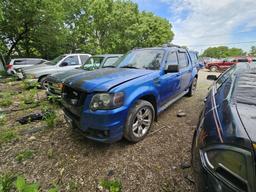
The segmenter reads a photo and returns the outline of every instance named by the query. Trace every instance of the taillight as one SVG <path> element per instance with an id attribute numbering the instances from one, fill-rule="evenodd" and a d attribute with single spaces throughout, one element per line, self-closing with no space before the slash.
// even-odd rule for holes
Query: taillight
<path id="1" fill-rule="evenodd" d="M 11 69 L 13 65 L 12 64 L 8 64 L 7 67 L 7 69 Z"/>

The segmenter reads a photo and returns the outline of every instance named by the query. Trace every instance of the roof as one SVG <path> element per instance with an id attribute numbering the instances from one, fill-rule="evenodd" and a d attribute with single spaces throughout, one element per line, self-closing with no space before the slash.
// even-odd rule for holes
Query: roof
<path id="1" fill-rule="evenodd" d="M 252 105 L 256 105 L 256 64 L 240 63 L 242 64 L 236 65 L 238 66 L 238 70 L 236 74 L 236 82 L 235 89 L 233 93 L 233 98 L 235 98 L 236 102 L 239 103 L 247 104 Z"/>
<path id="2" fill-rule="evenodd" d="M 101 54 L 99 55 L 92 55 L 92 57 L 116 57 L 116 56 L 120 57 L 124 54 Z"/>

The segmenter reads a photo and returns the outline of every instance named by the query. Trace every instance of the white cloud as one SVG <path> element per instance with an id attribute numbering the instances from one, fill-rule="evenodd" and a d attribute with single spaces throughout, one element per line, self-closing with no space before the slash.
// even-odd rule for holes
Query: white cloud
<path id="1" fill-rule="evenodd" d="M 256 0 L 161 0 L 161 1 L 169 4 L 172 17 L 170 19 L 172 23 L 175 34 L 174 43 L 191 46 L 190 47 L 198 50 L 206 49 L 206 46 L 196 46 L 198 45 L 221 44 L 243 41 L 242 35 L 241 31 L 249 31 L 256 27 Z M 234 41 L 234 35 L 236 38 Z"/>

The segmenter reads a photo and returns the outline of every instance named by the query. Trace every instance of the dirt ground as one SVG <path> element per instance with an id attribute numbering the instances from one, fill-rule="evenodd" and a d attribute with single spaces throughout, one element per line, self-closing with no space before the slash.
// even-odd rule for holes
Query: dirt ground
<path id="1" fill-rule="evenodd" d="M 64 121 L 62 113 L 60 109 L 58 111 L 58 122 L 56 127 L 52 128 L 45 128 L 45 122 L 40 121 L 21 126 L 15 121 L 17 118 L 35 111 L 40 111 L 40 106 L 29 110 L 11 112 L 7 114 L 7 121 L 4 128 L 12 129 L 18 132 L 18 137 L 10 141 L 6 142 L 0 143 L 0 173 L 9 173 L 22 174 L 28 181 L 37 181 L 41 187 L 41 191 L 47 191 L 51 185 L 59 185 L 60 191 L 82 191 L 89 192 L 98 191 L 98 184 L 103 179 L 112 179 L 120 181 L 122 185 L 122 191 L 129 192 L 185 191 L 193 191 L 193 177 L 191 172 L 191 168 L 182 169 L 182 166 L 186 166 L 190 164 L 190 153 L 193 133 L 197 124 L 200 112 L 203 106 L 203 101 L 212 82 L 206 80 L 206 76 L 211 73 L 202 70 L 199 74 L 198 88 L 196 94 L 192 97 L 184 97 L 170 107 L 160 115 L 151 132 L 144 140 L 136 144 L 131 144 L 124 140 L 113 144 L 107 144 L 97 143 L 86 139 L 78 132 L 71 130 Z M 17 161 L 17 154 L 25 150 L 29 150 L 33 151 L 32 157 L 20 162 Z M 0 88 L 1 92 L 7 89 L 14 92 L 20 88 L 14 83 L 12 84 L 0 83 Z M 186 117 L 176 117 L 179 109 L 186 113 Z M 18 94 L 23 94 L 21 90 Z"/>

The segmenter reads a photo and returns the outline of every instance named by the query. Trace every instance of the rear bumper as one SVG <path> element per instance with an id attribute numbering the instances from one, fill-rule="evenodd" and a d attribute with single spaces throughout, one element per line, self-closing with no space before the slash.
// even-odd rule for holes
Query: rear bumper
<path id="1" fill-rule="evenodd" d="M 94 111 L 88 110 L 82 111 L 80 116 L 78 116 L 69 111 L 68 109 L 64 107 L 64 109 L 65 117 L 68 123 L 73 127 L 79 128 L 85 135 L 87 138 L 100 142 L 108 143 L 112 143 L 122 139 L 123 135 L 123 131 L 126 121 L 127 114 L 128 112 L 127 108 L 123 106 L 119 108 L 111 110 L 102 110 Z"/>

